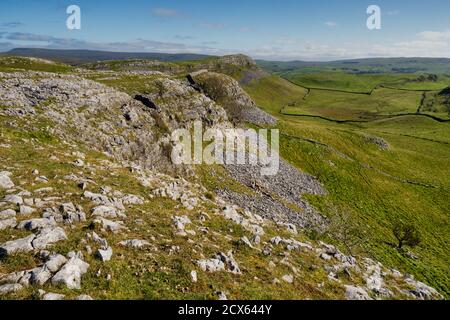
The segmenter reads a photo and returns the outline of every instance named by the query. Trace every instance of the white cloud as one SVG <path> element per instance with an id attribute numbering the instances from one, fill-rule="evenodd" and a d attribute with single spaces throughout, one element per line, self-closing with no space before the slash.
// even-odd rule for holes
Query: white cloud
<path id="1" fill-rule="evenodd" d="M 293 37 L 283 37 L 269 41 L 264 45 L 255 47 L 249 46 L 245 48 L 219 48 L 224 45 L 215 41 L 206 41 L 206 39 L 197 38 L 193 39 L 184 35 L 174 35 L 175 42 L 169 42 L 141 39 L 119 42 L 91 42 L 75 39 L 61 38 L 37 34 L 13 32 L 15 33 L 0 32 L 0 37 L 3 36 L 4 42 L 0 44 L 0 52 L 19 46 L 38 47 L 58 49 L 84 49 L 113 51 L 136 52 L 199 53 L 214 55 L 221 55 L 235 53 L 241 53 L 249 55 L 255 58 L 279 60 L 316 60 L 316 61 L 371 57 L 450 57 L 450 31 L 424 31 L 404 41 L 363 42 L 357 41 L 346 43 L 342 41 L 338 44 L 308 41 Z"/>
<path id="2" fill-rule="evenodd" d="M 418 35 L 422 40 L 429 41 L 443 41 L 450 40 L 450 30 L 441 32 L 435 31 L 425 31 L 418 34 Z"/>
<path id="3" fill-rule="evenodd" d="M 330 27 L 336 27 L 337 25 L 337 23 L 333 21 L 327 21 L 326 23 L 325 21 L 325 26 Z"/>

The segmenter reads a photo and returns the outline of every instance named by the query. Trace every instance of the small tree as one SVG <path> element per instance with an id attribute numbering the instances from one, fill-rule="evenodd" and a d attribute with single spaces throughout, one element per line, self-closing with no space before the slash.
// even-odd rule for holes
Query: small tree
<path id="1" fill-rule="evenodd" d="M 346 249 L 348 254 L 354 255 L 356 253 L 355 250 L 360 249 L 362 244 L 367 240 L 367 236 L 364 228 L 356 223 L 350 212 L 343 209 L 333 209 L 333 216 L 329 219 L 329 223 L 325 231 L 327 233 L 333 238 L 341 243 Z"/>
<path id="2" fill-rule="evenodd" d="M 393 228 L 393 232 L 398 242 L 398 249 L 402 249 L 405 245 L 412 248 L 420 244 L 421 240 L 420 234 L 416 227 L 412 224 L 407 224 L 400 222 L 396 222 Z"/>

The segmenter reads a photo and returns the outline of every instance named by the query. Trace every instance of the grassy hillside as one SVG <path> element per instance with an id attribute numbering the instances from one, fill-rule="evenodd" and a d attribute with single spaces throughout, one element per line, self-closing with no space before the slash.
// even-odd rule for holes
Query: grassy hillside
<path id="1" fill-rule="evenodd" d="M 59 73 L 67 73 L 73 71 L 74 69 L 73 67 L 63 64 L 41 59 L 35 58 L 31 59 L 27 58 L 6 56 L 2 57 L 0 55 L 0 72 L 13 72 L 23 70 L 39 71 Z"/>
<path id="2" fill-rule="evenodd" d="M 281 72 L 296 71 L 300 69 L 306 72 L 335 71 L 341 71 L 350 73 L 361 74 L 392 73 L 427 73 L 450 74 L 450 59 L 444 58 L 373 58 L 369 59 L 358 59 L 324 62 L 290 61 L 286 62 L 278 61 L 265 61 L 261 60 L 257 61 L 261 67 L 271 72 Z"/>
<path id="3" fill-rule="evenodd" d="M 354 228 L 365 237 L 356 247 L 387 265 L 401 267 L 402 271 L 414 273 L 420 279 L 433 285 L 449 296 L 450 292 L 450 279 L 448 273 L 448 263 L 450 256 L 448 250 L 450 213 L 450 174 L 448 170 L 450 163 L 450 123 L 443 123 L 421 116 L 407 116 L 356 124 L 335 123 L 317 118 L 299 118 L 284 114 L 279 116 L 280 122 L 282 155 L 297 167 L 318 177 L 329 192 L 328 197 L 308 197 L 318 208 L 332 218 L 336 216 L 336 212 L 344 212 L 348 216 L 345 228 Z M 285 111 L 298 110 L 335 117 L 352 118 L 367 115 L 377 109 L 378 114 L 397 112 L 414 111 L 420 99 L 420 93 L 396 92 L 385 89 L 376 91 L 373 96 L 347 94 L 334 92 L 312 91 L 305 102 L 300 93 L 291 87 L 283 98 L 275 97 L 267 93 L 268 83 L 283 81 L 273 77 L 263 80 L 254 81 L 245 88 L 258 104 L 268 111 L 274 113 L 284 108 L 287 101 L 298 101 L 297 105 L 285 107 Z M 411 257 L 401 253 L 390 245 L 395 242 L 392 231 L 393 225 L 398 220 L 411 222 L 418 227 L 423 238 L 422 245 L 412 250 Z M 390 146 L 385 150 L 380 148 L 371 137 L 380 138 Z M 332 235 L 326 233 L 318 236 L 327 239 L 333 239 Z"/>
<path id="4" fill-rule="evenodd" d="M 184 179 L 130 166 L 103 153 L 98 141 L 88 142 L 70 138 L 80 133 L 77 128 L 85 128 L 81 115 L 88 115 L 99 128 L 120 144 L 121 131 L 138 129 L 143 124 L 127 125 L 122 102 L 95 113 L 83 105 L 67 113 L 78 120 L 72 125 L 58 125 L 64 134 L 62 139 L 55 127 L 60 107 L 52 98 L 35 107 L 33 116 L 0 115 L 0 167 L 9 171 L 18 190 L 29 190 L 29 196 L 56 201 L 55 205 L 72 201 L 87 213 L 87 220 L 63 226 L 68 238 L 52 246 L 51 250 L 65 255 L 70 251 L 81 251 L 90 267 L 83 277 L 81 289 L 73 290 L 47 283 L 25 287 L 0 299 L 41 299 L 38 289 L 64 294 L 68 300 L 82 294 L 89 294 L 95 299 L 217 299 L 222 292 L 232 299 L 343 299 L 346 295 L 345 285 L 367 286 L 369 264 L 362 257 L 370 257 L 405 274 L 410 273 L 450 298 L 449 253 L 450 199 L 450 123 L 415 114 L 437 91 L 428 92 L 424 99 L 423 92 L 378 87 L 372 94 L 335 91 L 340 87 L 364 91 L 379 80 L 398 80 L 397 75 L 367 76 L 330 77 L 329 89 L 321 90 L 304 88 L 278 76 L 267 76 L 238 57 L 234 65 L 219 59 L 171 63 L 184 67 L 184 71 L 210 66 L 233 76 L 244 84 L 244 88 L 260 107 L 279 119 L 282 156 L 296 167 L 317 177 L 327 191 L 326 195 L 304 197 L 329 219 L 330 224 L 321 232 L 311 228 L 299 228 L 298 233 L 270 220 L 257 223 L 264 230 L 257 242 L 252 231 L 241 221 L 250 221 L 252 214 L 239 209 L 237 216 L 225 214 L 224 203 L 217 200 L 217 190 L 226 189 L 242 195 L 255 193 L 259 186 L 237 182 L 222 166 L 198 166 L 195 178 Z M 79 77 L 90 79 L 129 94 L 163 91 L 161 77 L 179 79 L 187 75 L 135 74 L 122 69 L 129 61 L 111 62 L 110 70 L 75 69 L 69 66 L 42 60 L 0 57 L 0 71 L 15 72 L 27 70 L 63 73 L 72 72 Z M 116 198 L 126 194 L 137 195 L 143 202 L 126 205 L 126 216 L 117 219 L 126 229 L 114 234 L 99 226 L 91 212 L 97 204 L 84 195 L 85 190 Z M 0 275 L 42 266 L 41 255 L 29 252 L 0 256 Z M 201 271 L 198 262 L 228 250 L 232 251 L 242 273 Z M 419 246 L 401 251 L 396 248 L 393 226 L 400 221 L 416 225 L 423 241 Z M 410 298 L 411 284 L 383 267 L 385 288 L 393 292 L 392 298 Z M 329 272 L 342 260 L 326 255 L 322 241 L 335 244 L 344 254 L 356 257 L 356 267 L 339 269 L 334 276 Z M 101 261 L 94 252 L 101 247 L 88 236 L 94 231 L 105 238 L 114 253 L 111 261 Z M 0 244 L 27 236 L 31 232 L 7 227 L 0 234 Z M 149 245 L 141 248 L 125 248 L 119 241 L 145 238 Z M 185 235 L 181 235 L 173 219 L 182 216 L 190 218 Z M 36 208 L 34 212 L 17 216 L 19 221 L 40 217 L 44 208 Z M 276 236 L 303 243 L 298 249 L 273 240 Z M 186 207 L 184 201 L 192 192 L 198 204 L 194 207 Z M 143 174 L 151 176 L 149 185 L 139 182 Z M 47 73 L 46 83 L 63 77 Z M 142 116 L 147 114 L 147 108 L 134 108 Z M 86 96 L 93 99 L 97 98 L 90 88 Z M 131 131 L 127 138 L 132 140 L 138 131 Z M 273 197 L 270 190 L 262 190 L 266 196 Z M 8 193 L 1 188 L 0 200 Z M 15 207 L 11 204 L 2 204 L 2 208 Z M 176 192 L 181 198 L 169 199 Z M 163 94 L 174 95 L 173 88 Z M 384 297 L 369 291 L 374 298 Z M 12 108 L 0 105 L 0 111 Z M 192 276 L 193 270 L 197 272 L 196 282 Z M 320 82 L 328 80 L 321 74 Z M 28 72 L 18 76 L 29 77 Z M 346 122 L 338 119 L 361 121 Z M 434 115 L 442 113 L 428 110 Z M 87 183 L 80 186 L 79 179 Z M 303 115 L 323 117 L 299 117 Z"/>
<path id="5" fill-rule="evenodd" d="M 375 88 L 382 86 L 390 88 L 421 91 L 422 90 L 441 90 L 448 86 L 450 82 L 450 77 L 446 75 L 436 76 L 436 79 L 430 80 L 427 76 L 408 74 L 355 74 L 335 71 L 329 72 L 324 72 L 306 73 L 302 70 L 282 73 L 283 77 L 294 83 L 307 88 L 335 90 L 362 93 L 369 93 Z"/>
<path id="6" fill-rule="evenodd" d="M 155 53 L 144 53 L 122 52 L 113 52 L 89 50 L 61 50 L 51 49 L 29 48 L 16 48 L 4 54 L 12 56 L 34 57 L 53 60 L 71 64 L 79 64 L 91 62 L 111 60 L 143 59 L 165 61 L 169 62 L 176 61 L 197 60 L 210 57 L 206 55 L 194 54 L 177 54 Z"/>

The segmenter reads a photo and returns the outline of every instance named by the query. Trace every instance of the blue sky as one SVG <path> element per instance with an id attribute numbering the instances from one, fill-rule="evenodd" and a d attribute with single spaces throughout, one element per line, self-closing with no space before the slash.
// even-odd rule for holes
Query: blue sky
<path id="1" fill-rule="evenodd" d="M 43 47 L 67 49 L 93 49 L 117 51 L 186 52 L 217 54 L 244 53 L 256 58 L 290 60 L 296 59 L 313 60 L 326 60 L 363 57 L 414 56 L 450 57 L 450 2 L 446 0 L 319 0 L 311 1 L 289 0 L 151 0 L 108 1 L 104 0 L 0 0 L 0 52 L 15 47 Z M 379 5 L 382 15 L 382 30 L 371 30 L 366 27 L 366 8 L 372 4 Z M 66 8 L 73 3 L 81 7 L 81 30 L 67 30 L 66 25 Z"/>

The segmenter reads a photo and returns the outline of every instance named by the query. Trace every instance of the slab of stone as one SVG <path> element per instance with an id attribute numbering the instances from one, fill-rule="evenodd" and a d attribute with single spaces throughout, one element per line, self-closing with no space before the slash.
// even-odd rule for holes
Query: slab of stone
<path id="1" fill-rule="evenodd" d="M 64 285 L 70 289 L 81 289 L 81 277 L 88 271 L 89 265 L 77 256 L 73 256 L 75 257 L 70 258 L 68 262 L 55 274 L 51 280 L 52 285 Z"/>
<path id="2" fill-rule="evenodd" d="M 10 241 L 9 241 L 0 246 L 0 256 L 3 255 L 8 255 L 19 252 L 28 252 L 33 251 L 34 247 L 33 249 L 32 243 L 36 236 L 34 234 L 23 238 Z"/>
<path id="3" fill-rule="evenodd" d="M 36 249 L 45 249 L 50 245 L 60 241 L 68 239 L 67 238 L 67 236 L 64 230 L 60 227 L 54 227 L 56 228 L 48 227 L 50 228 L 45 228 L 40 231 L 36 236 L 36 237 L 32 242 L 32 246 Z"/>
<path id="4" fill-rule="evenodd" d="M 1 172 L 0 173 L 0 189 L 10 189 L 14 187 L 14 184 L 10 178 L 11 174 L 12 175 L 10 172 L 6 171 L 3 171 Z"/>

